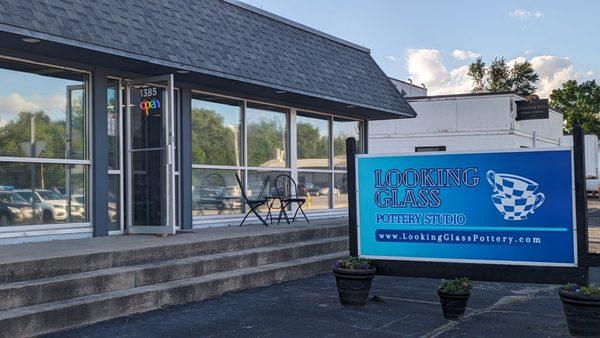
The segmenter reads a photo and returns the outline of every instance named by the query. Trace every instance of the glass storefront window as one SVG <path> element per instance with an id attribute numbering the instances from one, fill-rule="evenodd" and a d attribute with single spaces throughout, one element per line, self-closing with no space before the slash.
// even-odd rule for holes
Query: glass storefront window
<path id="1" fill-rule="evenodd" d="M 242 153 L 241 114 L 242 102 L 228 99 L 199 94 L 194 94 L 192 101 L 192 162 L 195 164 L 239 166 L 241 163 Z"/>
<path id="2" fill-rule="evenodd" d="M 111 231 L 116 231 L 120 230 L 120 174 L 109 174 L 108 193 L 108 207 L 109 229 Z"/>
<path id="3" fill-rule="evenodd" d="M 361 126 L 359 121 L 347 120 L 335 117 L 333 124 L 334 160 L 334 169 L 346 169 L 346 148 L 345 143 L 347 138 L 354 137 L 357 142 L 357 151 L 362 154 L 361 139 L 360 140 L 361 132 Z"/>
<path id="4" fill-rule="evenodd" d="M 281 171 L 263 171 L 250 170 L 248 173 L 247 192 L 250 199 L 259 195 L 266 180 L 267 182 L 265 188 L 264 197 L 276 197 L 277 193 L 275 185 L 275 181 L 277 177 L 282 174 L 290 174 L 289 172 Z M 278 200 L 273 200 L 272 213 L 275 213 L 273 217 L 277 217 L 280 204 Z M 266 208 L 260 211 L 267 212 Z"/>
<path id="5" fill-rule="evenodd" d="M 288 167 L 288 159 L 287 155 L 288 141 L 288 109 L 279 108 L 250 102 L 247 105 L 247 120 L 248 166 L 255 167 Z"/>
<path id="6" fill-rule="evenodd" d="M 85 90 L 85 75 L 78 73 L 46 66 L 27 64 L 4 60 L 0 60 L 0 156 L 66 159 L 87 159 L 87 108 Z"/>
<path id="7" fill-rule="evenodd" d="M 120 170 L 120 146 L 119 142 L 120 138 L 119 113 L 119 106 L 118 80 L 108 79 L 107 98 L 107 128 L 108 150 L 108 170 Z"/>
<path id="8" fill-rule="evenodd" d="M 297 119 L 297 167 L 305 169 L 329 169 L 329 117 L 302 112 L 298 112 Z"/>
<path id="9" fill-rule="evenodd" d="M 331 192 L 330 189 L 331 173 L 309 172 L 298 172 L 298 185 L 299 195 L 306 198 L 306 203 L 305 210 L 318 209 L 326 209 L 330 207 L 329 201 Z M 335 189 L 334 191 L 334 198 L 335 196 Z"/>
<path id="10" fill-rule="evenodd" d="M 193 216 L 239 214 L 242 210 L 242 206 L 241 191 L 235 177 L 236 172 L 242 177 L 240 172 L 235 170 L 205 169 L 193 169 L 192 174 L 192 208 Z"/>
<path id="11" fill-rule="evenodd" d="M 88 222 L 88 184 L 89 180 L 88 139 L 88 110 L 85 74 L 59 68 L 4 59 L 0 59 L 0 158 L 0 226 Z M 28 162 L 23 162 L 20 158 L 28 158 Z M 69 163 L 60 163 L 69 159 Z"/>
<path id="12" fill-rule="evenodd" d="M 79 222 L 86 222 L 88 218 L 87 208 L 88 204 L 87 188 L 88 176 L 88 167 L 84 165 L 75 165 L 35 163 L 0 162 L 0 226 L 7 226 Z"/>
<path id="13" fill-rule="evenodd" d="M 335 173 L 334 176 L 334 189 L 335 193 L 333 197 L 334 207 L 337 208 L 344 208 L 348 207 L 348 181 L 346 173 Z"/>

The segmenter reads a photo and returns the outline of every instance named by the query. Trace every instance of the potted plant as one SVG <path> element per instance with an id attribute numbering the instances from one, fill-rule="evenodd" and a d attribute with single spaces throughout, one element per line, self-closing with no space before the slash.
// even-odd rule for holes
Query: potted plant
<path id="1" fill-rule="evenodd" d="M 444 318 L 450 320 L 459 320 L 464 314 L 471 291 L 471 283 L 467 277 L 463 277 L 450 280 L 442 280 L 437 290 L 438 296 L 439 296 Z"/>
<path id="2" fill-rule="evenodd" d="M 376 269 L 371 265 L 371 261 L 366 259 L 351 256 L 346 259 L 338 260 L 333 268 L 333 273 L 336 279 L 340 303 L 341 305 L 351 307 L 364 307 L 367 302 L 371 287 L 371 283 L 376 273 Z"/>
<path id="3" fill-rule="evenodd" d="M 600 336 L 600 288 L 592 284 L 588 286 L 582 286 L 570 283 L 559 288 L 559 295 L 562 302 L 567 322 L 568 329 L 570 334 L 576 336 Z"/>

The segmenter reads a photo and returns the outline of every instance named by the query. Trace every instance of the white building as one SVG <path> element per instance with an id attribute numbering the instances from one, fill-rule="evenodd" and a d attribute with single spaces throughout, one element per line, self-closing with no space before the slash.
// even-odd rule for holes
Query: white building
<path id="1" fill-rule="evenodd" d="M 505 149 L 560 146 L 563 133 L 563 117 L 561 112 L 550 109 L 548 119 L 526 120 L 517 121 L 516 102 L 525 98 L 513 93 L 483 93 L 481 94 L 471 94 L 407 97 L 408 101 L 417 113 L 417 117 L 412 119 L 381 121 L 373 121 L 369 123 L 369 153 L 388 153 L 430 151 L 449 151 L 495 149 Z"/>
<path id="2" fill-rule="evenodd" d="M 393 83 L 401 94 L 406 97 L 423 96 L 427 96 L 427 90 L 423 84 L 420 86 L 413 84 L 411 80 L 405 81 L 389 77 L 392 83 Z"/>

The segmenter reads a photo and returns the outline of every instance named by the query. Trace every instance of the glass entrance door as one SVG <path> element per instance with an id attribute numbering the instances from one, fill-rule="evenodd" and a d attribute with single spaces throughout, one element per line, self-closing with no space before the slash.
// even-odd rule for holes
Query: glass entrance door
<path id="1" fill-rule="evenodd" d="M 128 122 L 127 151 L 127 232 L 131 234 L 174 234 L 177 220 L 175 209 L 175 158 L 174 153 L 175 147 L 174 98 L 173 75 L 126 81 L 126 117 Z"/>

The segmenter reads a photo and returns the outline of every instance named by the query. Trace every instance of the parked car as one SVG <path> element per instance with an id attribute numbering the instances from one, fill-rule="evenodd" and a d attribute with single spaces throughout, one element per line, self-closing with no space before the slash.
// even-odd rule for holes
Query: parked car
<path id="1" fill-rule="evenodd" d="M 326 186 L 319 189 L 319 195 L 328 196 L 330 192 L 330 188 L 327 186 Z M 340 189 L 336 188 L 334 188 L 334 196 L 339 196 L 340 194 Z"/>
<path id="2" fill-rule="evenodd" d="M 298 185 L 298 195 L 301 196 L 306 196 L 310 194 L 312 196 L 319 196 L 320 192 L 320 190 L 318 186 L 311 182 L 307 182 L 309 183 L 302 183 Z"/>
<path id="3" fill-rule="evenodd" d="M 15 190 L 15 192 L 22 196 L 27 201 L 32 202 L 42 210 L 42 221 L 45 223 L 49 223 L 55 221 L 64 221 L 68 219 L 69 214 L 68 209 L 69 205 L 68 200 L 52 190 L 41 189 L 36 191 L 28 190 Z M 81 220 L 85 219 L 85 211 L 83 205 L 75 200 L 71 199 L 71 217 L 77 220 Z"/>
<path id="4" fill-rule="evenodd" d="M 11 191 L 0 191 L 0 226 L 7 226 L 19 224 L 32 224 L 35 220 L 35 215 L 34 210 L 29 203 L 18 194 Z"/>

